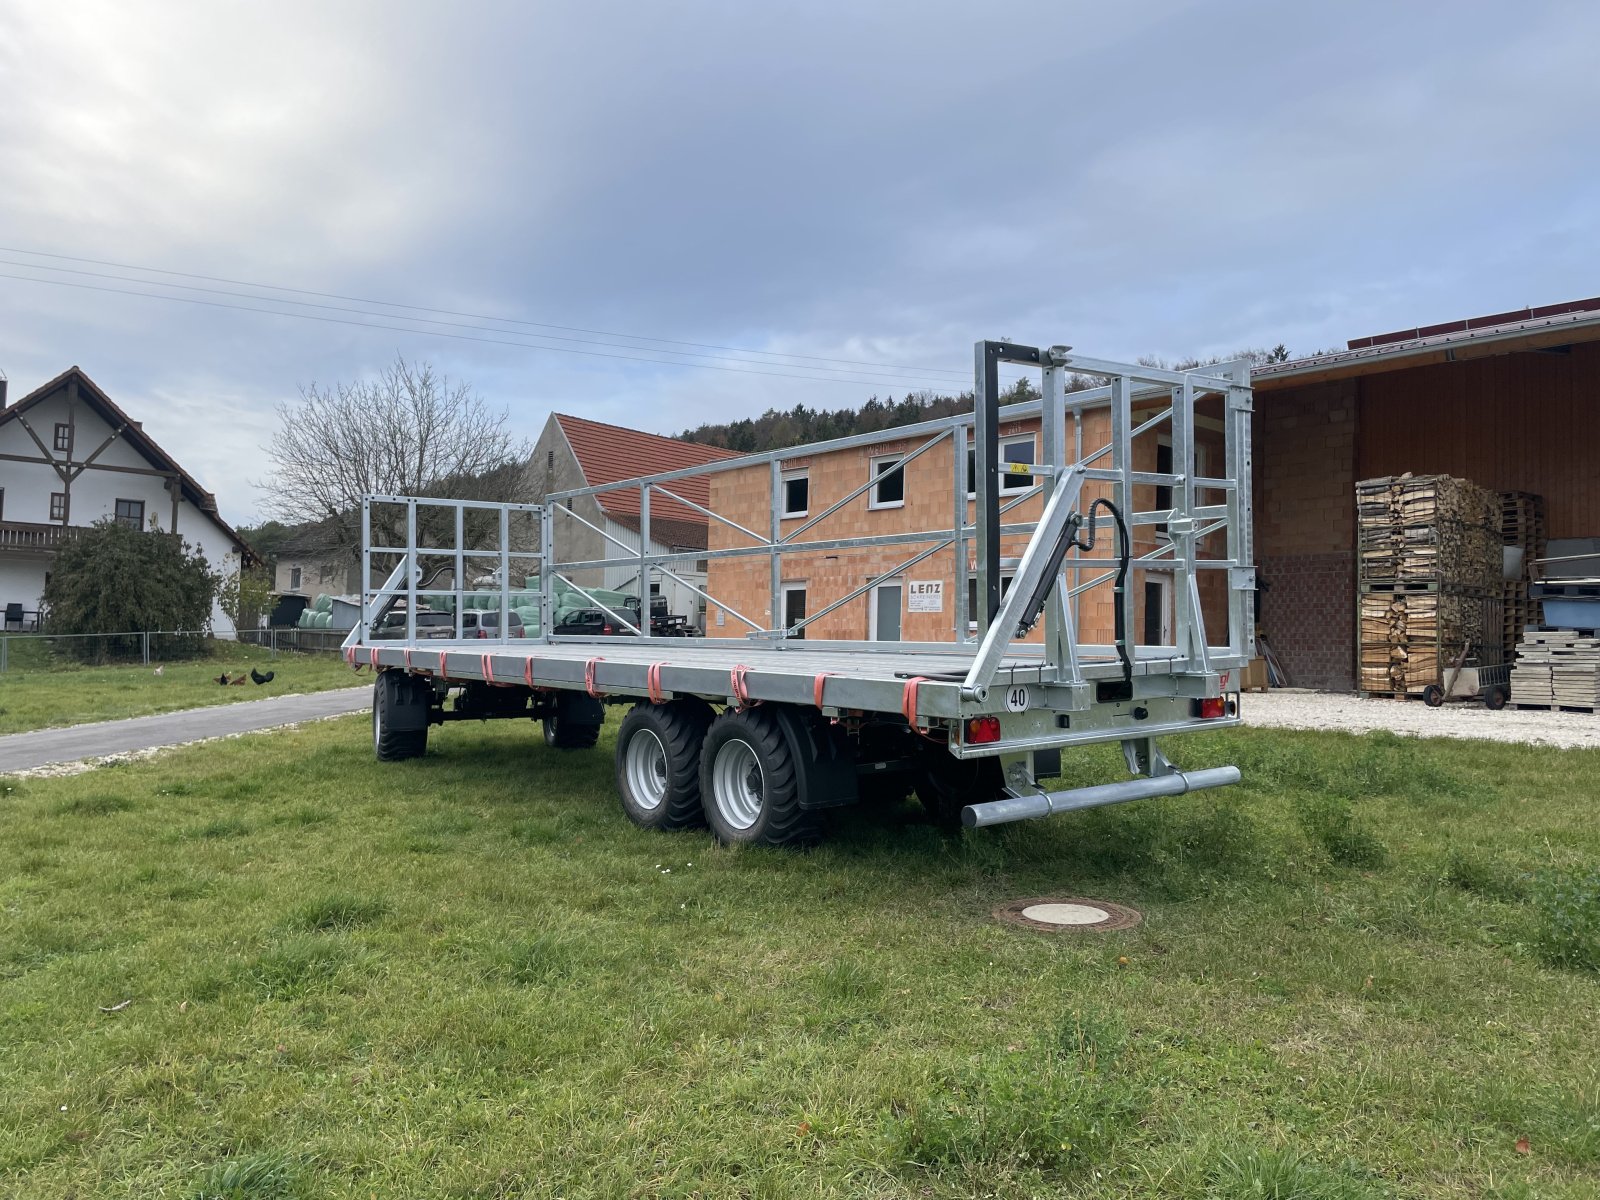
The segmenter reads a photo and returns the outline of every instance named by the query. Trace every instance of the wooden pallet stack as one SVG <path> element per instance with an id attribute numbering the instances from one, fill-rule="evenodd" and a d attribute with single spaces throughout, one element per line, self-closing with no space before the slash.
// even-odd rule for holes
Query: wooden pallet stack
<path id="1" fill-rule="evenodd" d="M 1511 675 L 1512 696 L 1518 707 L 1567 708 L 1593 712 L 1600 706 L 1600 638 L 1570 630 L 1530 631 L 1523 636 Z"/>
<path id="2" fill-rule="evenodd" d="M 1366 480 L 1357 484 L 1358 611 L 1360 623 L 1359 682 L 1362 692 L 1395 695 L 1418 695 L 1456 663 L 1482 665 L 1506 662 L 1499 603 L 1503 563 L 1500 497 L 1470 482 L 1446 475 L 1407 475 Z"/>
<path id="3" fill-rule="evenodd" d="M 1529 590 L 1529 564 L 1545 555 L 1546 541 L 1543 496 L 1526 492 L 1500 492 L 1500 502 L 1502 542 L 1504 546 L 1521 548 L 1523 552 L 1523 570 L 1521 579 L 1502 581 L 1503 632 L 1508 662 L 1512 659 L 1525 631 L 1540 624 L 1542 619 L 1540 602 L 1530 597 Z"/>

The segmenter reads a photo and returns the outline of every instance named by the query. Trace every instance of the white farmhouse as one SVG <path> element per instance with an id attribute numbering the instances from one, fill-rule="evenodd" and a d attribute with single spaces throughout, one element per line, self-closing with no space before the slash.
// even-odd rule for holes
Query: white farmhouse
<path id="1" fill-rule="evenodd" d="M 200 549 L 213 570 L 227 578 L 255 560 L 252 550 L 219 515 L 214 496 L 204 490 L 76 365 L 8 407 L 5 403 L 5 382 L 0 378 L 0 612 L 10 626 L 34 624 L 55 550 L 78 530 L 109 516 L 139 528 L 175 532 Z M 218 605 L 211 616 L 214 634 L 233 637 L 233 624 Z"/>

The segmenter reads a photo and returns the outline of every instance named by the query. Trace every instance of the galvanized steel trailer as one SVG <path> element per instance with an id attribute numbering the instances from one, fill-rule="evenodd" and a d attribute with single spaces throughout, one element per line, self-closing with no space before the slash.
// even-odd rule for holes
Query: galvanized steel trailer
<path id="1" fill-rule="evenodd" d="M 392 761 L 424 754 L 429 726 L 460 719 L 537 719 L 550 745 L 579 749 L 595 744 L 607 702 L 633 704 L 617 735 L 616 776 L 625 814 L 642 826 L 667 829 L 707 823 L 722 841 L 779 844 L 811 837 L 819 810 L 872 798 L 917 795 L 936 817 L 976 827 L 1237 782 L 1235 766 L 1180 771 L 1162 754 L 1157 738 L 1238 723 L 1238 671 L 1254 656 L 1249 365 L 1242 360 L 1182 372 L 1090 359 L 1063 346 L 1041 349 L 990 341 L 976 344 L 974 413 L 547 495 L 538 506 L 376 495 L 363 502 L 363 619 L 343 644 L 348 661 L 376 669 L 372 733 L 378 758 Z M 802 641 L 799 631 L 946 549 L 956 565 L 951 642 Z M 947 440 L 952 448 L 950 525 L 882 536 L 806 537 L 821 522 L 867 496 L 873 486 Z M 652 638 L 648 621 L 573 576 L 629 569 L 643 598 L 655 579 L 671 579 L 749 627 L 745 638 Z M 779 628 L 784 556 L 890 545 L 915 552 L 789 628 Z M 914 441 L 887 469 L 784 534 L 781 497 L 785 463 L 834 451 Z M 697 559 L 765 559 L 771 623 L 750 618 L 679 574 Z M 683 479 L 762 467 L 771 479 L 771 510 L 765 522 L 686 499 Z M 651 541 L 651 498 L 683 506 L 737 532 L 743 544 L 663 553 Z M 1132 779 L 1051 791 L 1038 782 L 1058 775 L 1063 747 L 1120 741 Z M 1172 593 L 1172 642 L 1138 644 L 1131 573 L 1160 571 Z M 584 597 L 633 636 L 572 638 L 554 634 L 557 590 Z M 611 492 L 636 495 L 640 534 L 630 543 L 580 514 L 577 501 Z M 1112 593 L 1116 633 L 1110 644 L 1078 641 L 1079 598 L 1098 589 Z M 1003 422 L 1039 419 L 1038 462 L 1006 463 L 999 449 Z M 1002 406 L 998 370 L 1003 363 L 1037 368 L 1042 400 Z M 1217 571 L 1225 584 L 1226 632 L 1206 630 L 1199 579 Z M 1204 422 L 1223 459 L 1198 473 L 1196 403 L 1204 397 L 1216 414 Z M 1135 469 L 1135 443 L 1156 434 L 1171 448 L 1170 471 Z M 419 636 L 418 613 L 446 609 L 457 614 L 444 639 Z M 584 559 L 561 552 L 580 528 L 615 548 Z M 1028 536 L 1008 591 L 1002 587 L 1002 539 Z M 469 640 L 461 614 L 473 598 L 500 615 Z M 518 604 L 537 606 L 539 637 L 507 637 Z M 1107 441 L 1086 449 L 1085 422 L 1104 409 Z M 1033 496 L 1043 500 L 1038 520 L 1006 522 L 1005 516 Z M 960 574 L 971 555 L 979 611 L 971 614 Z M 1163 507 L 1134 511 L 1135 487 L 1152 487 Z M 1104 378 L 1102 387 L 1067 391 L 1072 375 Z M 1141 529 L 1155 549 L 1133 553 Z M 1042 643 L 1019 640 L 1042 625 Z M 1105 494 L 1085 503 L 1086 484 Z M 966 479 L 969 448 L 977 478 Z"/>

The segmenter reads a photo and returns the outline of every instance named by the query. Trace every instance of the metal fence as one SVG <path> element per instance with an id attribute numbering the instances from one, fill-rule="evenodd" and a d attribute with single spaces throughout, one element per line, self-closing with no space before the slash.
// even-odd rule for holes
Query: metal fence
<path id="1" fill-rule="evenodd" d="M 169 631 L 155 630 L 89 634 L 0 633 L 0 673 L 54 669 L 64 665 L 151 664 L 203 657 L 211 646 L 234 641 L 267 649 L 273 658 L 282 653 L 337 653 L 346 631 L 272 628 L 239 631 L 235 639 L 224 639 L 203 631 Z"/>

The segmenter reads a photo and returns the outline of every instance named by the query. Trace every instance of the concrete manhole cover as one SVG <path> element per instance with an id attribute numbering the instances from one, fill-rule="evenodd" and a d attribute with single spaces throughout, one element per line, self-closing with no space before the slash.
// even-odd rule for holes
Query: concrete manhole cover
<path id="1" fill-rule="evenodd" d="M 995 910 L 994 914 L 998 919 L 1030 928 L 1053 932 L 1083 931 L 1105 932 L 1132 928 L 1140 923 L 1142 915 L 1134 909 L 1104 901 L 1079 898 L 1035 898 L 1016 901 Z"/>

